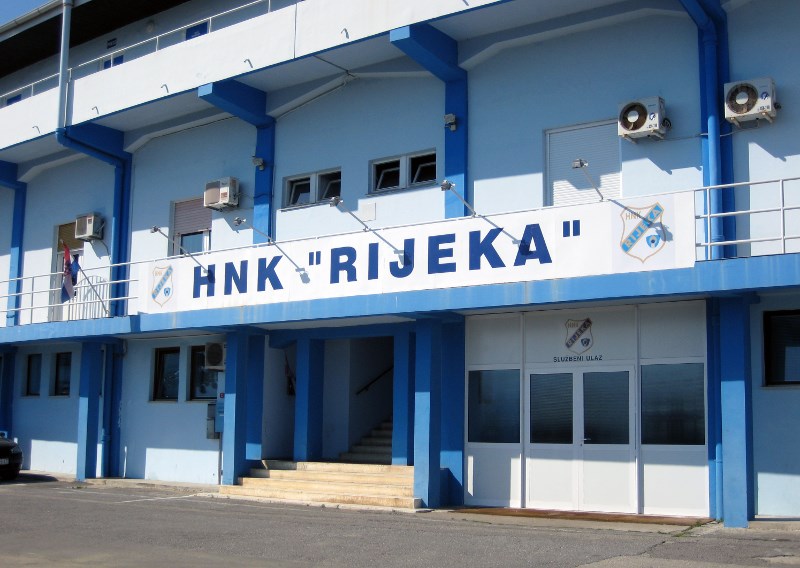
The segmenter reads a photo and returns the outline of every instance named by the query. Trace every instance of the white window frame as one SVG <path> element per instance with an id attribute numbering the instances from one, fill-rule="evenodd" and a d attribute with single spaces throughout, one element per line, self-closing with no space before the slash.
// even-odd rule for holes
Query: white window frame
<path id="1" fill-rule="evenodd" d="M 301 208 L 316 205 L 320 203 L 328 203 L 332 196 L 325 195 L 331 182 L 336 182 L 335 176 L 338 174 L 339 191 L 335 195 L 341 197 L 341 168 L 333 168 L 300 175 L 296 175 L 284 178 L 284 209 L 288 209 Z M 309 186 L 309 198 L 307 203 L 291 203 L 293 183 L 304 180 L 308 180 Z M 332 176 L 335 178 L 326 182 L 326 179 Z"/>
<path id="2" fill-rule="evenodd" d="M 378 194 L 413 188 L 433 185 L 437 184 L 438 166 L 437 149 L 429 149 L 407 154 L 377 159 L 370 162 L 370 189 L 369 194 Z M 392 169 L 398 169 L 398 185 L 379 188 L 383 173 L 378 174 L 378 166 L 392 164 L 397 162 L 397 167 Z M 433 163 L 435 170 L 433 178 L 415 182 L 418 173 L 411 171 L 412 162 L 417 158 L 430 157 L 432 161 L 427 161 L 419 166 L 418 170 L 423 167 L 429 166 Z"/>
<path id="3" fill-rule="evenodd" d="M 169 254 L 175 256 L 183 254 L 181 250 L 181 237 L 196 234 L 202 234 L 202 252 L 208 252 L 211 248 L 211 220 L 208 227 L 193 226 L 187 230 L 179 230 L 180 226 L 177 217 L 179 204 L 195 201 L 196 202 L 202 202 L 202 198 L 194 198 L 196 199 L 183 200 L 174 202 L 172 207 L 171 238 Z"/>

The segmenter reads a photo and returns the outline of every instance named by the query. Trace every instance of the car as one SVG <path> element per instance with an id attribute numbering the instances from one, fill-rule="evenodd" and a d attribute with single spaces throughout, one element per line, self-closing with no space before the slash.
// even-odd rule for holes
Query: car
<path id="1" fill-rule="evenodd" d="M 19 474 L 23 459 L 23 452 L 17 443 L 5 437 L 0 437 L 0 478 L 4 480 L 14 480 Z"/>

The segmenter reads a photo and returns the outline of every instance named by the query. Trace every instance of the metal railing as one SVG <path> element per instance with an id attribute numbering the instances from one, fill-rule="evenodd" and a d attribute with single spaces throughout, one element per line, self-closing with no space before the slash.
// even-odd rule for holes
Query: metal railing
<path id="1" fill-rule="evenodd" d="M 693 190 L 699 199 L 695 199 L 696 245 L 699 260 L 710 260 L 715 258 L 715 248 L 725 247 L 725 257 L 747 257 L 800 252 L 800 177 L 792 177 L 753 182 L 744 182 L 706 187 Z M 734 195 L 722 195 L 721 199 L 735 203 L 735 209 L 729 212 L 711 213 L 708 206 L 715 191 Z M 727 225 L 733 233 L 723 240 L 713 240 L 712 225 L 715 219 L 735 221 Z M 790 226 L 796 230 L 792 233 L 786 232 Z"/>
<path id="2" fill-rule="evenodd" d="M 103 70 L 103 62 L 112 61 L 120 56 L 124 56 L 124 63 L 132 60 L 188 40 L 185 36 L 187 30 L 207 23 L 207 30 L 203 33 L 209 33 L 273 11 L 273 4 L 283 7 L 296 3 L 302 0 L 279 2 L 275 0 L 256 0 L 239 6 L 170 30 L 148 39 L 120 48 L 76 65 L 68 69 L 69 80 L 85 77 Z M 15 88 L 0 96 L 0 102 L 18 95 L 26 98 L 58 86 L 58 74 L 54 74 L 24 86 Z"/>

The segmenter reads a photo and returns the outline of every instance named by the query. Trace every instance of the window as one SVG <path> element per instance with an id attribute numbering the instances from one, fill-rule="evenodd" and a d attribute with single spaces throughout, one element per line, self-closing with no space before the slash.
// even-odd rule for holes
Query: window
<path id="1" fill-rule="evenodd" d="M 552 374 L 530 374 L 530 443 L 558 444 L 573 444 L 573 378 L 572 373 L 556 373 Z"/>
<path id="2" fill-rule="evenodd" d="M 307 205 L 329 200 L 335 197 L 341 197 L 341 170 L 331 170 L 285 179 L 285 206 L 290 207 Z"/>
<path id="3" fill-rule="evenodd" d="M 547 156 L 547 194 L 544 199 L 546 204 L 555 206 L 597 202 L 599 198 L 592 184 L 596 185 L 606 199 L 620 197 L 620 173 L 621 169 L 620 142 L 617 133 L 616 121 L 612 121 L 550 130 L 546 132 Z M 584 159 L 588 164 L 585 170 L 574 169 L 571 164 L 578 159 Z"/>
<path id="4" fill-rule="evenodd" d="M 469 372 L 468 381 L 468 441 L 474 443 L 520 443 L 520 391 L 519 370 L 478 370 Z"/>
<path id="5" fill-rule="evenodd" d="M 72 354 L 70 352 L 56 353 L 55 364 L 55 374 L 51 394 L 53 396 L 69 396 L 70 392 Z"/>
<path id="6" fill-rule="evenodd" d="M 372 192 L 378 192 L 399 189 L 427 184 L 435 182 L 437 178 L 436 171 L 436 152 L 430 152 L 418 153 L 385 160 L 377 160 L 372 163 L 372 180 L 371 184 Z"/>
<path id="7" fill-rule="evenodd" d="M 173 229 L 173 250 L 169 253 L 176 255 L 182 254 L 181 248 L 186 252 L 194 254 L 210 250 L 211 246 L 210 240 L 211 236 L 211 209 L 203 207 L 203 197 L 186 201 L 176 202 L 174 206 Z"/>
<path id="8" fill-rule="evenodd" d="M 186 28 L 185 35 L 185 40 L 190 40 L 208 33 L 208 22 L 206 21 Z"/>
<path id="9" fill-rule="evenodd" d="M 194 400 L 209 399 L 216 399 L 218 386 L 218 375 L 219 371 L 206 369 L 205 366 L 205 346 L 193 346 L 191 349 L 191 370 L 190 399 Z"/>
<path id="10" fill-rule="evenodd" d="M 667 364 L 643 365 L 641 369 L 641 404 L 642 444 L 679 445 L 703 445 L 705 441 L 705 409 L 704 365 L 700 363 L 685 363 L 681 364 Z"/>
<path id="11" fill-rule="evenodd" d="M 153 396 L 153 400 L 162 400 L 177 401 L 178 397 L 180 359 L 180 349 L 176 347 L 174 348 L 161 348 L 155 350 L 155 366 Z"/>
<path id="12" fill-rule="evenodd" d="M 12 96 L 8 97 L 5 102 L 6 106 L 9 106 L 22 100 L 22 95 L 20 92 L 19 94 Z"/>
<path id="13" fill-rule="evenodd" d="M 40 396 L 41 373 L 42 359 L 41 354 L 30 354 L 27 358 L 27 362 L 25 394 L 27 396 Z"/>
<path id="14" fill-rule="evenodd" d="M 765 369 L 765 384 L 769 386 L 793 384 L 800 384 L 800 310 L 764 312 L 764 347 Z"/>
<path id="15" fill-rule="evenodd" d="M 121 54 L 105 60 L 102 63 L 104 69 L 108 69 L 112 67 L 112 66 L 116 66 L 122 64 L 124 60 L 124 56 L 125 55 Z"/>

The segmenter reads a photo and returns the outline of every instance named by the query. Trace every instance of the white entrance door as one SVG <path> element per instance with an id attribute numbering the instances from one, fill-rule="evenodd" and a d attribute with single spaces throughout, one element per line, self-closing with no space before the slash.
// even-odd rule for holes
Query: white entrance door
<path id="1" fill-rule="evenodd" d="M 635 374 L 632 367 L 528 373 L 525 388 L 525 452 L 526 506 L 536 508 L 634 513 L 638 511 L 636 467 L 636 401 Z"/>

